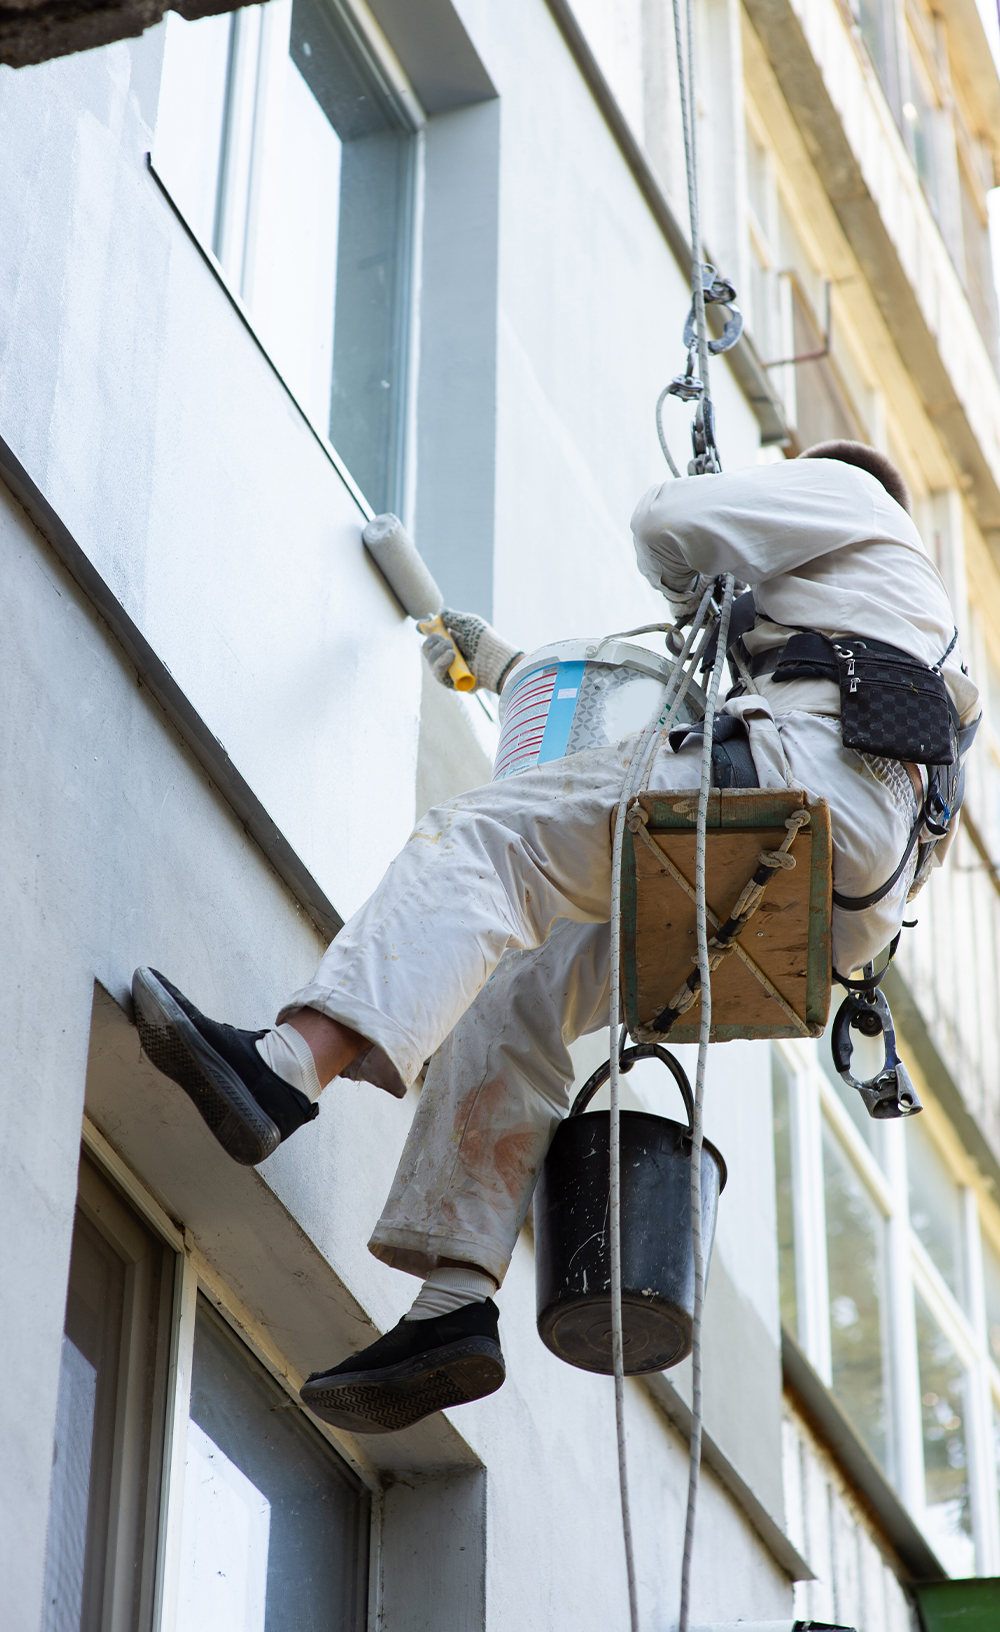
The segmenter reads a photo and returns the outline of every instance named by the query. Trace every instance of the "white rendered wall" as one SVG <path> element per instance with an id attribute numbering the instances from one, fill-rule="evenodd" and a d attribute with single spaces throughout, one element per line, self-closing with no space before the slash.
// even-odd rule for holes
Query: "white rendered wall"
<path id="1" fill-rule="evenodd" d="M 338 908 L 346 914 L 367 892 L 413 822 L 421 679 L 416 639 L 360 549 L 360 509 L 145 170 L 157 96 L 160 30 L 141 41 L 0 77 L 3 237 L 0 243 L 0 430 Z M 36 1626 L 53 1414 L 93 980 L 123 1001 L 134 964 L 155 961 L 212 1014 L 261 1025 L 317 956 L 320 942 L 179 746 L 50 556 L 8 504 L 1 516 L 16 641 L 7 645 L 8 765 L 30 769 L 31 800 L 5 818 L 7 918 L 18 929 L 2 1013 L 16 1061 L 0 1214 L 10 1243 L 11 1304 L 28 1313 L 4 1349 L 14 1451 L 3 1477 L 20 1494 L 5 1581 L 13 1626 Z M 461 495 L 470 552 L 487 551 L 497 625 L 525 646 L 661 617 L 665 607 L 636 574 L 627 521 L 641 492 L 665 475 L 651 416 L 659 388 L 678 368 L 687 289 L 542 0 L 470 1 L 459 9 L 502 99 L 474 122 L 487 153 L 499 127 L 498 249 L 492 366 L 488 300 L 470 313 L 467 354 L 481 370 L 475 413 L 496 412 L 495 473 L 481 437 L 476 456 L 493 498 L 471 481 Z M 555 1362 L 534 1334 L 531 1245 L 523 1240 L 504 1290 L 502 1321 L 512 1378 L 499 1396 L 454 1415 L 455 1428 L 488 1470 L 490 1628 L 618 1625 L 625 1607 L 610 1384 Z M 352 1320 L 389 1327 L 412 1299 L 413 1281 L 372 1261 L 363 1244 L 382 1203 L 413 1104 L 341 1083 L 325 1097 L 321 1118 L 264 1166 L 262 1180 L 334 1270 L 340 1291 L 325 1309 L 331 1364 Z M 768 1098 L 763 1050 L 720 1049 L 709 1090 L 709 1129 L 731 1161 L 715 1260 L 771 1350 L 769 1368 L 748 1377 L 738 1322 L 712 1358 L 738 1412 L 769 1424 L 779 1396 Z M 676 1610 L 687 1450 L 638 1382 L 628 1397 L 641 1589 L 650 1624 L 667 1624 Z M 695 1619 L 788 1615 L 791 1588 L 731 1499 L 706 1475 L 697 1557 Z M 182 1095 L 146 1074 L 110 1130 L 124 1143 L 139 1130 L 196 1213 L 217 1153 Z M 729 465 L 754 460 L 757 424 L 721 364 L 714 370 L 723 455 Z M 248 1222 L 221 1189 L 202 1246 L 220 1253 Z M 425 477 L 430 515 L 445 516 L 447 466 Z M 712 1425 L 721 1443 L 740 1438 L 718 1385 Z M 471 784 L 484 774 L 479 739 L 464 750 Z M 778 1460 L 762 1498 L 781 1521 Z M 448 392 L 444 374 L 421 401 L 427 417 Z M 425 711 L 424 752 L 443 735 Z M 444 565 L 463 545 L 456 523 Z M 751 1464 L 761 1445 L 738 1440 Z M 463 780 L 458 762 L 437 783 Z"/>

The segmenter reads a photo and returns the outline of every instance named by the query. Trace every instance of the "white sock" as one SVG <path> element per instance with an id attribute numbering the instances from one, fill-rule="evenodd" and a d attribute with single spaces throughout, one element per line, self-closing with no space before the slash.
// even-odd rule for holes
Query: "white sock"
<path id="1" fill-rule="evenodd" d="M 407 1320 L 423 1320 L 449 1313 L 474 1302 L 483 1302 L 495 1292 L 496 1286 L 492 1278 L 483 1272 L 470 1268 L 443 1267 L 435 1270 L 425 1281 L 412 1307 L 403 1318 Z"/>
<path id="2" fill-rule="evenodd" d="M 284 1081 L 301 1092 L 312 1102 L 316 1101 L 322 1091 L 311 1049 L 303 1036 L 291 1024 L 283 1023 L 267 1032 L 255 1045 L 264 1062 Z"/>

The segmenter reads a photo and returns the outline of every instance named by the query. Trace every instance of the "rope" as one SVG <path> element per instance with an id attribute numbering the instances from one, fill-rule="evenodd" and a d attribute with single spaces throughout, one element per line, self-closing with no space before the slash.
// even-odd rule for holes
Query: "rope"
<path id="1" fill-rule="evenodd" d="M 617 810 L 612 846 L 610 945 L 610 1050 L 609 1228 L 611 1267 L 611 1317 L 618 1467 L 629 1598 L 631 1632 L 639 1632 L 638 1604 L 628 1486 L 626 1435 L 624 1409 L 624 1373 L 621 1289 L 620 1137 L 619 1073 L 621 867 L 627 807 L 632 796 L 635 780 L 654 741 L 672 726 L 691 681 L 697 659 L 684 669 L 700 629 L 707 622 L 714 585 L 705 592 L 682 649 L 676 667 L 638 741 L 626 769 Z"/>
<path id="2" fill-rule="evenodd" d="M 711 400 L 708 361 L 708 348 L 702 275 L 702 254 L 698 190 L 694 58 L 694 29 L 692 0 L 686 0 L 687 50 L 687 66 L 685 71 L 685 56 L 680 7 L 680 0 L 673 0 L 673 11 L 678 77 L 683 129 L 692 254 L 692 299 L 695 316 L 699 374 L 704 389 L 698 412 L 703 416 Z"/>
<path id="3" fill-rule="evenodd" d="M 707 816 L 711 777 L 711 756 L 715 709 L 725 655 L 734 588 L 733 574 L 726 574 L 723 604 L 719 621 L 719 640 L 706 700 L 700 788 L 698 801 L 695 875 L 698 954 L 701 979 L 701 1019 L 692 1129 L 691 1170 L 691 1215 L 695 1281 L 692 1333 L 692 1414 L 688 1492 L 681 1577 L 681 1596 L 678 1632 L 688 1632 L 690 1612 L 690 1581 L 700 1473 L 703 1411 L 701 1330 L 705 1287 L 704 1245 L 702 1235 L 701 1178 L 704 1084 L 711 1027 L 711 982 L 708 946 L 705 863 Z"/>

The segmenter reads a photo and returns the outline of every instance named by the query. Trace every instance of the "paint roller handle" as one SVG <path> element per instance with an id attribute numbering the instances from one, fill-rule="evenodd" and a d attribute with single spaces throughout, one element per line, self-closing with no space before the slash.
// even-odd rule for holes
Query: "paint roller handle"
<path id="1" fill-rule="evenodd" d="M 456 690 L 467 692 L 475 688 L 477 681 L 440 616 L 443 605 L 442 593 L 399 518 L 390 512 L 373 517 L 364 527 L 362 537 L 365 546 L 408 615 L 414 619 L 423 634 L 440 634 L 451 646 L 455 655 L 448 672 Z"/>
<path id="2" fill-rule="evenodd" d="M 456 654 L 448 670 L 449 675 L 456 690 L 463 692 L 472 691 L 476 685 L 475 677 L 458 649 L 453 637 L 445 625 L 439 612 L 434 618 L 417 623 L 418 630 L 425 636 L 436 634 L 447 640 Z"/>

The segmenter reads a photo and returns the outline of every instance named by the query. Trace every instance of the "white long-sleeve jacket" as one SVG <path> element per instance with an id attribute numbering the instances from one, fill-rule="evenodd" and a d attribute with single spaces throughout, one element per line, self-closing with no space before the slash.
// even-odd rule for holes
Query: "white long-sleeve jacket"
<path id="1" fill-rule="evenodd" d="M 670 480 L 649 490 L 638 504 L 631 522 L 639 566 L 647 580 L 669 597 L 687 591 L 696 572 L 712 575 L 730 572 L 753 587 L 758 618 L 745 643 L 752 653 L 785 643 L 791 629 L 810 628 L 829 635 L 862 634 L 907 651 L 929 665 L 938 662 L 953 636 L 955 621 L 943 581 L 929 558 L 913 521 L 873 475 L 837 460 L 800 459 L 724 473 Z M 799 709 L 839 715 L 839 694 L 833 681 L 799 681 L 776 685 L 765 679 L 757 683 L 776 711 Z M 978 713 L 978 690 L 965 673 L 957 645 L 944 664 L 944 678 L 964 724 Z"/>

